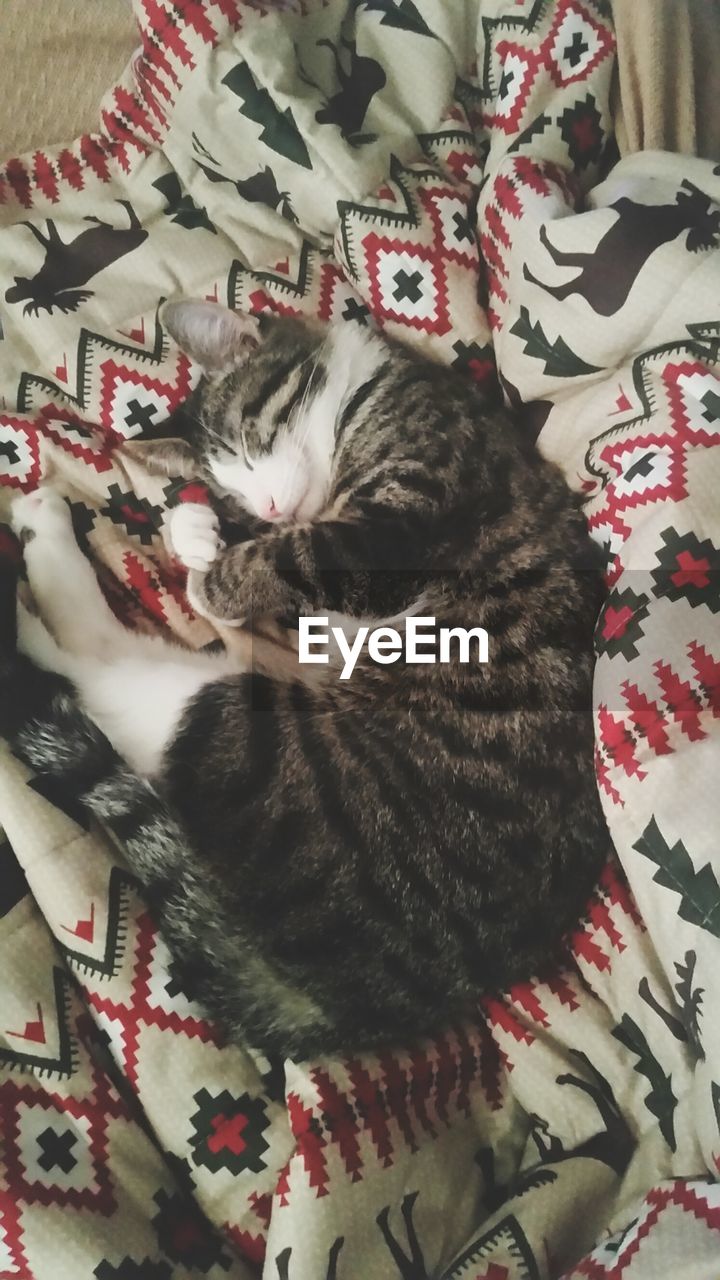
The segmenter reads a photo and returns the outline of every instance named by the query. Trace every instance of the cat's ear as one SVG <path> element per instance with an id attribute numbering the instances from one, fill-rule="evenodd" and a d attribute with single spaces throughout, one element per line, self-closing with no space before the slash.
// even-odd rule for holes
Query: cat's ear
<path id="1" fill-rule="evenodd" d="M 242 362 L 260 341 L 260 324 L 256 317 L 235 312 L 217 304 L 200 301 L 181 301 L 167 304 L 162 313 L 162 322 L 179 347 L 209 374 L 225 371 Z"/>
<path id="2" fill-rule="evenodd" d="M 121 451 L 122 456 L 128 460 L 141 466 L 150 474 L 166 477 L 191 477 L 197 474 L 198 464 L 191 446 L 179 436 L 152 440 L 132 440 L 124 442 Z"/>

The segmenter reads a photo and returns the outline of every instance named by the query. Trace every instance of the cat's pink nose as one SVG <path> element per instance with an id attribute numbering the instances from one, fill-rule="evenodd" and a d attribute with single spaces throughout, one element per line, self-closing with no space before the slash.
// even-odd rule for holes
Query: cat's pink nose
<path id="1" fill-rule="evenodd" d="M 279 518 L 281 516 L 281 512 L 277 507 L 273 498 L 271 496 L 269 500 L 265 505 L 264 519 L 271 520 Z"/>

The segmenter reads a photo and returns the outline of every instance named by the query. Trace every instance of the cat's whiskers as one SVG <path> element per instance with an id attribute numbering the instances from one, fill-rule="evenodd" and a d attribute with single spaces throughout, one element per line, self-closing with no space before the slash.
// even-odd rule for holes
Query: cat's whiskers
<path id="1" fill-rule="evenodd" d="M 205 433 L 213 438 L 223 447 L 225 451 L 228 451 L 228 447 L 227 440 L 218 432 L 200 420 L 196 420 Z"/>

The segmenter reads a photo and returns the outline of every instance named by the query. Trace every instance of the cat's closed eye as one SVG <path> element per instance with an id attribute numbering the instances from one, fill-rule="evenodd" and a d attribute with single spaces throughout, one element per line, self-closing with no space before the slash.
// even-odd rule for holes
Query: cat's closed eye
<path id="1" fill-rule="evenodd" d="M 240 445 L 244 462 L 248 470 L 251 472 L 255 469 L 248 456 L 247 445 L 244 433 L 241 433 L 240 440 Z"/>

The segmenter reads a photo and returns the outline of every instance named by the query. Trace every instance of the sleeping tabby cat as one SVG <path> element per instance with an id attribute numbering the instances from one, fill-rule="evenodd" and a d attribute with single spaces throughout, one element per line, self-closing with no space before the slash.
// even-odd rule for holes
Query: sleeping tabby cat
<path id="1" fill-rule="evenodd" d="M 147 445 L 148 461 L 175 474 L 181 452 L 215 493 L 221 518 L 200 503 L 178 507 L 171 518 L 170 540 L 189 568 L 188 594 L 201 612 L 231 624 L 269 615 L 291 626 L 300 614 L 379 619 L 420 610 L 444 626 L 485 627 L 490 637 L 490 663 L 360 665 L 345 684 L 332 668 L 301 667 L 287 637 L 276 674 L 247 641 L 222 653 L 196 652 L 128 632 L 112 616 L 73 537 L 67 506 L 47 488 L 16 502 L 13 519 L 23 540 L 30 584 L 43 621 L 18 606 L 19 658 L 6 640 L 0 668 L 0 728 L 22 758 L 75 794 L 116 834 L 155 906 L 190 987 L 233 1036 L 270 1052 L 301 1056 L 352 1050 L 427 1033 L 475 1010 L 479 994 L 528 977 L 558 952 L 562 935 L 580 913 L 606 851 L 606 834 L 593 775 L 592 634 L 599 601 L 599 579 L 582 517 L 559 471 L 536 452 L 502 411 L 488 411 L 472 384 L 370 333 L 346 324 L 323 333 L 293 320 L 244 317 L 207 303 L 174 303 L 164 320 L 179 344 L 203 366 L 206 376 L 188 407 L 188 439 Z"/>

